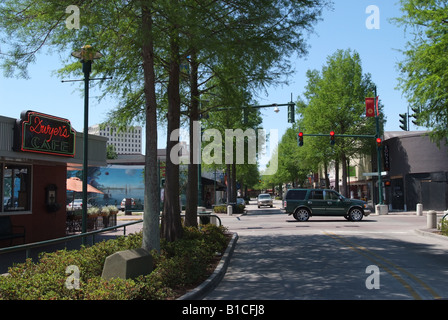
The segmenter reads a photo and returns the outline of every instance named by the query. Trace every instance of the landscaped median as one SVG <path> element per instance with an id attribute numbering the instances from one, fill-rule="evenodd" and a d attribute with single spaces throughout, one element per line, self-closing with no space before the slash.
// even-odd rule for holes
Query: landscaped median
<path id="1" fill-rule="evenodd" d="M 225 228 L 211 225 L 201 225 L 199 230 L 194 228 L 185 228 L 183 239 L 173 242 L 161 241 L 161 253 L 151 252 L 155 266 L 150 274 L 132 279 L 117 279 L 105 280 L 101 278 L 102 271 L 106 258 L 117 251 L 140 248 L 142 243 L 142 236 L 141 232 L 112 240 L 104 241 L 88 247 L 83 247 L 78 250 L 62 250 L 52 253 L 44 253 L 36 263 L 29 260 L 22 264 L 15 265 L 9 269 L 9 275 L 0 277 L 0 299 L 9 300 L 32 299 L 30 300 L 47 299 L 61 300 L 66 299 L 94 300 L 98 299 L 103 300 L 112 299 L 139 300 L 143 299 L 160 300 L 169 300 L 177 298 L 199 285 L 213 273 L 232 237 Z"/>

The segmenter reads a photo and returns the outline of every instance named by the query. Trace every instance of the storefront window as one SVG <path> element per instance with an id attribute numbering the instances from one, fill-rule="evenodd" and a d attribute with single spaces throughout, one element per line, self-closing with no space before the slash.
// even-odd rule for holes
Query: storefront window
<path id="1" fill-rule="evenodd" d="M 31 195 L 31 166 L 12 164 L 5 164 L 0 172 L 3 180 L 2 187 L 3 199 L 2 212 L 21 211 L 30 211 Z"/>

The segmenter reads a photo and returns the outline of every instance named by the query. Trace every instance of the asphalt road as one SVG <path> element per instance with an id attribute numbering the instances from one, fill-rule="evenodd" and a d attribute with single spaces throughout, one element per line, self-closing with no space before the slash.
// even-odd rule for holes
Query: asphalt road
<path id="1" fill-rule="evenodd" d="M 360 222 L 350 222 L 341 217 L 312 217 L 306 222 L 298 222 L 280 210 L 280 201 L 275 201 L 275 208 L 265 208 L 259 209 L 254 205 L 249 205 L 247 215 L 220 216 L 224 225 L 228 227 L 230 231 L 238 233 L 239 239 L 225 276 L 218 286 L 205 298 L 209 300 L 225 299 L 245 300 L 268 299 L 288 300 L 378 299 L 386 300 L 397 299 L 448 299 L 448 240 L 425 236 L 415 230 L 426 229 L 426 216 L 417 216 L 411 213 L 392 213 L 380 216 L 374 215 L 365 218 Z"/>

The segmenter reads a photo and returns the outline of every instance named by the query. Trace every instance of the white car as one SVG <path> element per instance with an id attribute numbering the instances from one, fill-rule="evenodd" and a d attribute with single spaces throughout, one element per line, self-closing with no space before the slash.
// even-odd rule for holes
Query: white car
<path id="1" fill-rule="evenodd" d="M 262 206 L 270 206 L 272 209 L 273 205 L 273 201 L 272 198 L 270 194 L 259 194 L 257 200 L 257 204 L 259 209 Z"/>
<path id="2" fill-rule="evenodd" d="M 125 211 L 126 207 L 126 200 L 129 199 L 129 203 L 130 207 L 129 208 L 130 210 L 134 210 L 136 207 L 136 203 L 134 198 L 123 198 L 123 200 L 121 202 L 121 210 L 124 211 Z"/>
<path id="3" fill-rule="evenodd" d="M 79 210 L 82 209 L 82 199 L 74 199 L 73 201 L 69 203 L 66 207 L 67 210 L 71 211 L 75 210 Z M 89 208 L 92 206 L 89 204 L 87 204 L 87 208 Z"/>

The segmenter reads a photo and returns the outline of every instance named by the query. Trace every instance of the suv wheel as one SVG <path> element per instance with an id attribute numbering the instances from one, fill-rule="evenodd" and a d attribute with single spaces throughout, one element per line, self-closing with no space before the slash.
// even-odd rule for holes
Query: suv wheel
<path id="1" fill-rule="evenodd" d="M 293 215 L 296 220 L 303 222 L 307 221 L 309 219 L 310 215 L 309 211 L 305 208 L 301 208 L 297 210 L 296 210 Z"/>
<path id="2" fill-rule="evenodd" d="M 361 221 L 363 217 L 363 213 L 362 209 L 358 208 L 352 208 L 349 213 L 349 217 L 351 221 Z"/>

